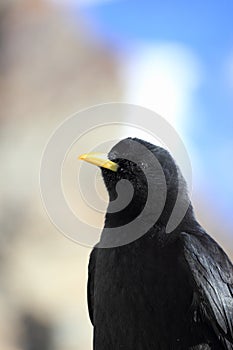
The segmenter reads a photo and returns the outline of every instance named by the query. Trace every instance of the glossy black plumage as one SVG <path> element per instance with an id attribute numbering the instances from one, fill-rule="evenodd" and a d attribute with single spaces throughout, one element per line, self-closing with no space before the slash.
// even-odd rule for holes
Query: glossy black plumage
<path id="1" fill-rule="evenodd" d="M 143 208 L 146 196 L 146 182 L 138 166 L 129 161 L 124 160 L 129 152 L 133 152 L 133 141 L 139 142 L 152 152 L 160 162 L 165 175 L 167 186 L 167 196 L 164 209 L 159 218 L 145 234 L 131 243 L 119 247 L 109 248 L 94 248 L 90 256 L 88 286 L 88 302 L 90 318 L 94 327 L 94 350 L 101 350 L 167 350 L 190 349 L 201 350 L 214 349 L 218 350 L 233 349 L 233 269 L 232 264 L 227 256 L 221 248 L 204 230 L 195 219 L 191 204 L 189 204 L 186 214 L 176 229 L 170 233 L 166 233 L 166 225 L 171 214 L 175 203 L 178 189 L 178 181 L 182 182 L 184 201 L 188 198 L 185 183 L 174 161 L 167 151 L 141 140 L 128 138 L 116 145 L 109 154 L 109 159 L 113 160 L 119 164 L 119 172 L 115 173 L 102 168 L 103 178 L 109 193 L 110 201 L 116 198 L 115 185 L 121 178 L 130 179 L 135 191 L 134 197 L 126 209 L 116 214 L 106 213 L 105 227 L 102 233 L 101 241 L 105 239 L 107 228 L 117 227 L 134 219 Z M 155 195 L 154 206 L 161 199 Z M 150 166 L 146 161 L 146 156 L 142 166 Z M 160 180 L 155 177 L 155 182 Z"/>

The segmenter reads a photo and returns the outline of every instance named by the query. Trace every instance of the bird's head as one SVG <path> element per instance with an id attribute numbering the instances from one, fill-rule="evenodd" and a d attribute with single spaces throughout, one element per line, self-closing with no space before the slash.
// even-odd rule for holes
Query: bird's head
<path id="1" fill-rule="evenodd" d="M 107 157 L 103 158 L 100 154 L 94 153 L 86 154 L 79 157 L 81 159 L 96 165 L 101 168 L 103 179 L 109 195 L 109 206 L 106 214 L 105 227 L 120 227 L 131 222 L 140 216 L 146 206 L 147 208 L 146 214 L 140 218 L 142 221 L 148 220 L 151 215 L 154 219 L 154 224 L 166 225 L 168 221 L 176 201 L 177 197 L 179 181 L 183 181 L 183 187 L 184 195 L 187 196 L 185 182 L 175 162 L 167 150 L 137 138 L 126 138 L 117 143 L 110 151 Z"/>

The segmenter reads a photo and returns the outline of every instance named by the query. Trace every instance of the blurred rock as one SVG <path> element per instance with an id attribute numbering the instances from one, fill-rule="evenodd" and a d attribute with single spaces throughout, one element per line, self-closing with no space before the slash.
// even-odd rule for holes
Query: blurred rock
<path id="1" fill-rule="evenodd" d="M 1 97 L 0 112 L 0 160 L 3 165 L 0 178 L 1 192 L 0 207 L 1 217 L 0 240 L 2 244 L 0 252 L 0 313 L 4 323 L 5 332 L 0 332 L 0 347 L 9 350 L 17 345 L 19 323 L 22 319 L 21 310 L 28 310 L 28 316 L 24 316 L 24 345 L 21 344 L 20 350 L 47 349 L 45 344 L 50 342 L 49 327 L 53 328 L 54 336 L 57 341 L 56 350 L 91 349 L 92 336 L 86 303 L 86 277 L 89 249 L 76 245 L 59 234 L 46 215 L 41 202 L 38 177 L 42 152 L 49 136 L 54 129 L 65 118 L 83 108 L 91 105 L 121 99 L 121 89 L 117 70 L 118 64 L 112 52 L 96 37 L 92 36 L 83 20 L 75 21 L 44 0 L 13 0 L 0 2 L 0 93 Z M 38 336 L 41 342 L 39 347 L 26 346 Z M 40 323 L 39 319 L 46 323 L 46 319 L 54 323 L 47 326 Z"/>

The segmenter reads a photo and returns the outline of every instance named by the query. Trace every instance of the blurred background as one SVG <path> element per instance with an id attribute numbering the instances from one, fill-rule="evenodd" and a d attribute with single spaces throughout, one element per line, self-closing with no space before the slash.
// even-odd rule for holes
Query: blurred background
<path id="1" fill-rule="evenodd" d="M 193 171 L 193 201 L 197 216 L 200 222 L 233 258 L 233 226 L 232 215 L 233 193 L 233 44 L 232 0 L 187 2 L 183 0 L 148 1 L 74 0 L 0 0 L 0 156 L 1 160 L 0 237 L 0 348 L 6 350 L 57 350 L 92 349 L 92 329 L 88 316 L 86 298 L 87 267 L 90 249 L 76 244 L 61 235 L 50 222 L 45 212 L 40 198 L 39 179 L 40 159 L 48 138 L 53 131 L 65 118 L 81 109 L 96 104 L 113 101 L 129 102 L 151 108 L 168 120 L 178 131 L 184 142 L 191 158 Z"/>

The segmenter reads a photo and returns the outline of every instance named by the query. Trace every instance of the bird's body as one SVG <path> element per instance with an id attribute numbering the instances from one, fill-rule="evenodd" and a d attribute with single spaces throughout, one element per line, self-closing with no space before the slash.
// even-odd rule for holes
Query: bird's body
<path id="1" fill-rule="evenodd" d="M 93 303 L 90 307 L 94 325 L 95 349 L 133 349 L 157 350 L 184 349 L 233 349 L 233 345 L 227 344 L 226 339 L 223 335 L 227 328 L 227 323 L 222 328 L 218 318 L 218 314 L 205 315 L 206 303 L 204 289 L 214 289 L 212 293 L 218 295 L 218 284 L 225 284 L 225 289 L 230 288 L 223 297 L 232 298 L 233 290 L 231 286 L 224 282 L 218 272 L 218 266 L 214 260 L 210 258 L 213 264 L 213 269 L 218 274 L 212 285 L 212 273 L 205 264 L 196 260 L 189 262 L 189 256 L 191 247 L 190 241 L 205 254 L 209 256 L 209 251 L 211 246 L 213 255 L 218 254 L 224 254 L 218 246 L 201 230 L 191 233 L 175 233 L 167 238 L 161 228 L 154 227 L 149 233 L 133 243 L 121 247 L 106 249 L 95 248 L 92 253 L 89 267 L 90 275 L 93 279 L 92 291 L 89 295 L 95 293 Z M 198 269 L 194 264 L 199 263 L 199 269 L 203 269 L 199 283 L 195 279 L 193 269 Z M 231 318 L 228 331 L 230 338 L 232 323 Z M 210 282 L 206 279 L 205 275 L 211 274 Z M 216 309 L 211 305 L 214 301 L 210 300 L 210 308 Z M 232 309 L 232 299 L 228 307 Z M 227 259 L 225 255 L 222 255 L 222 259 Z"/>
<path id="2" fill-rule="evenodd" d="M 95 247 L 92 251 L 89 264 L 88 301 L 90 317 L 94 327 L 94 350 L 101 350 L 202 350 L 233 350 L 233 267 L 227 256 L 221 248 L 202 228 L 196 221 L 190 204 L 183 218 L 177 227 L 170 233 L 166 233 L 166 224 L 171 214 L 177 192 L 175 188 L 178 178 L 176 165 L 164 150 L 139 140 L 154 152 L 161 164 L 164 171 L 168 188 L 168 193 L 163 211 L 159 218 L 147 232 L 137 239 L 125 245 L 108 248 Z M 117 182 L 122 175 L 115 175 L 115 183 L 108 170 L 103 175 L 110 196 L 114 201 L 114 196 L 111 192 L 112 185 Z M 116 227 L 120 217 L 107 213 L 102 238 L 104 238 L 106 228 Z M 136 182 L 135 188 L 138 192 L 132 208 L 128 207 L 127 223 L 140 201 L 141 186 Z M 116 145 L 112 154 L 110 151 L 110 159 L 120 159 L 116 155 L 118 149 Z"/>

